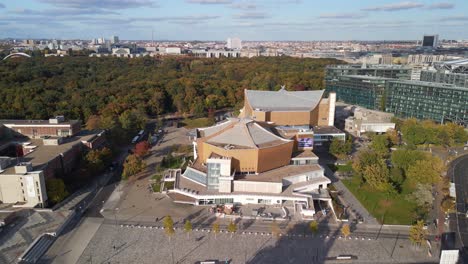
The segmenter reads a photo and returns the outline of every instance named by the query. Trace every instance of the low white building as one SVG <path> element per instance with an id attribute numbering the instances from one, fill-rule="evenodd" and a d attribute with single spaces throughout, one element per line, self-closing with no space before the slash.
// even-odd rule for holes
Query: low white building
<path id="1" fill-rule="evenodd" d="M 25 162 L 13 165 L 16 159 L 5 157 L 0 157 L 0 202 L 10 204 L 14 204 L 15 207 L 37 207 L 35 206 L 43 207 L 47 199 L 44 176 L 43 171 L 33 171 L 33 167 L 31 163 Z"/>
<path id="2" fill-rule="evenodd" d="M 390 113 L 383 112 L 361 108 L 356 108 L 354 111 L 354 116 L 346 117 L 345 124 L 345 131 L 352 134 L 356 135 L 360 137 L 362 133 L 368 132 L 383 133 L 387 132 L 390 129 L 395 129 L 395 123 L 391 122 L 391 120 L 394 115 Z"/>

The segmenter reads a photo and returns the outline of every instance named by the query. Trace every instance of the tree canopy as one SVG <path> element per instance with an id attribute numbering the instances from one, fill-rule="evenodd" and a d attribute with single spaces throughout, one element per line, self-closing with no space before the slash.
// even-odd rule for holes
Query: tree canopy
<path id="1" fill-rule="evenodd" d="M 0 62 L 0 98 L 4 99 L 0 105 L 0 118 L 7 119 L 19 118 L 45 119 L 58 114 L 62 114 L 71 119 L 87 120 L 94 115 L 114 116 L 119 115 L 119 121 L 123 128 L 142 124 L 138 121 L 132 122 L 130 116 L 140 113 L 152 116 L 172 112 L 203 114 L 209 109 L 219 109 L 229 107 L 241 107 L 244 89 L 278 90 L 282 84 L 291 90 L 312 90 L 323 89 L 324 69 L 325 65 L 341 63 L 334 59 L 308 59 L 285 57 L 227 58 L 216 59 L 185 57 L 175 57 L 153 58 L 147 57 L 130 59 L 120 58 L 56 57 L 34 57 L 30 59 L 17 58 Z"/>

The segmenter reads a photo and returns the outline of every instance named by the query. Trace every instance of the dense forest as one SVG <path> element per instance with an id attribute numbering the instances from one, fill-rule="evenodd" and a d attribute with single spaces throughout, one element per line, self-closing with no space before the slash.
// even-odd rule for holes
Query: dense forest
<path id="1" fill-rule="evenodd" d="M 62 57 L 15 58 L 0 62 L 0 119 L 24 118 L 35 119 L 44 119 L 61 113 L 70 119 L 80 119 L 86 121 L 91 117 L 110 115 L 117 117 L 127 111 L 130 114 L 144 114 L 151 116 L 175 112 L 202 116 L 210 110 L 242 106 L 244 89 L 277 90 L 284 84 L 290 90 L 312 90 L 324 88 L 323 79 L 325 65 L 342 63 L 334 59 L 305 59 L 286 57 L 273 57 L 206 59 L 186 57 L 142 58 L 131 59 L 115 58 Z"/>

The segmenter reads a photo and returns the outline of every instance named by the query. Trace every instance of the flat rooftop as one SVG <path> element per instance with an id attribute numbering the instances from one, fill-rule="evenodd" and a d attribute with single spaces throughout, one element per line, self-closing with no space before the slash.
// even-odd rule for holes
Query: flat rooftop
<path id="1" fill-rule="evenodd" d="M 50 123 L 50 121 L 48 120 L 20 120 L 6 119 L 2 119 L 4 120 L 0 120 L 0 124 L 21 125 L 48 125 L 52 126 L 63 125 L 68 125 L 75 124 L 81 122 L 78 120 L 72 120 L 64 121 L 57 123 Z"/>
<path id="2" fill-rule="evenodd" d="M 32 143 L 27 146 L 36 146 L 33 151 L 25 155 L 18 160 L 24 162 L 31 162 L 33 166 L 33 170 L 41 170 L 46 164 L 48 162 L 53 159 L 59 155 L 68 151 L 73 148 L 76 144 L 81 144 L 82 142 L 86 142 L 90 140 L 99 133 L 97 132 L 86 131 L 82 131 L 74 136 L 68 138 L 64 138 L 62 144 L 58 145 L 44 145 L 42 139 L 30 139 L 26 142 Z M 15 174 L 14 167 L 14 163 L 7 168 L 5 170 L 2 174 Z"/>
<path id="3" fill-rule="evenodd" d="M 313 128 L 314 134 L 343 134 L 344 132 L 337 128 L 333 126 L 317 126 Z"/>
<path id="4" fill-rule="evenodd" d="M 282 182 L 282 178 L 303 174 L 308 172 L 322 170 L 322 167 L 316 164 L 312 165 L 289 165 L 258 174 L 248 174 L 236 175 L 235 180 L 246 181 L 271 182 Z"/>

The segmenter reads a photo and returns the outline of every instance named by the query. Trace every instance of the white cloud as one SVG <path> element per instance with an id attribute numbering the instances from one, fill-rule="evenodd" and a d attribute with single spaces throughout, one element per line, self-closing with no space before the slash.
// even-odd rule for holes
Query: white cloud
<path id="1" fill-rule="evenodd" d="M 362 11 L 390 11 L 388 12 L 395 11 L 406 10 L 425 7 L 424 6 L 424 4 L 417 2 L 399 2 L 401 3 L 397 3 L 385 5 L 370 7 L 362 9 Z"/>
<path id="2" fill-rule="evenodd" d="M 236 19 L 265 19 L 269 17 L 266 13 L 260 12 L 247 12 L 243 13 L 237 14 L 233 16 Z"/>
<path id="3" fill-rule="evenodd" d="M 71 8 L 75 8 L 79 9 L 83 8 L 87 9 L 91 8 L 114 9 L 123 9 L 143 7 L 156 7 L 154 1 L 150 0 L 40 0 L 41 2 L 50 4 L 61 7 Z"/>
<path id="4" fill-rule="evenodd" d="M 456 6 L 454 4 L 445 2 L 441 2 L 439 3 L 434 3 L 428 6 L 427 8 L 430 9 L 452 9 Z"/>
<path id="5" fill-rule="evenodd" d="M 319 16 L 319 18 L 324 19 L 359 19 L 367 17 L 367 14 L 363 13 L 331 13 L 329 14 L 323 14 Z"/>

